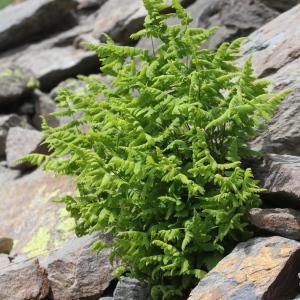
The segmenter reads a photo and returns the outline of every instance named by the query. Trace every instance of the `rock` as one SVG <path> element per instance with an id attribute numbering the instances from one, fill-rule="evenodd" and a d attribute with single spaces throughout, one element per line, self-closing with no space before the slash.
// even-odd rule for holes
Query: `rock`
<path id="1" fill-rule="evenodd" d="M 278 1 L 270 0 L 260 0 L 268 6 L 277 10 L 281 12 L 291 9 L 294 6 L 300 3 L 300 1 L 298 0 L 276 0 Z"/>
<path id="2" fill-rule="evenodd" d="M 50 34 L 58 30 L 64 29 L 75 22 L 72 12 L 76 5 L 75 1 L 71 0 L 32 0 L 30 1 L 26 1 L 17 5 L 10 6 L 0 11 L 0 51 L 5 50 L 32 40 L 40 38 L 45 36 L 45 34 Z"/>
<path id="3" fill-rule="evenodd" d="M 10 260 L 8 255 L 4 254 L 0 254 L 0 270 L 7 267 L 10 263 Z"/>
<path id="4" fill-rule="evenodd" d="M 116 42 L 127 43 L 131 40 L 129 38 L 131 34 L 141 29 L 143 26 L 144 19 L 147 13 L 142 1 L 138 0 L 108 0 L 100 9 L 98 13 L 93 34 L 94 38 L 100 39 L 102 34 L 106 33 Z"/>
<path id="5" fill-rule="evenodd" d="M 0 254 L 10 254 L 11 251 L 13 247 L 13 239 L 10 238 L 0 237 Z"/>
<path id="6" fill-rule="evenodd" d="M 58 119 L 54 116 L 49 115 L 54 112 L 56 110 L 56 106 L 55 103 L 49 96 L 45 94 L 40 91 L 36 91 L 34 95 L 35 113 L 33 120 L 33 125 L 39 130 L 43 129 L 42 128 L 42 118 L 44 118 L 49 126 L 54 127 L 58 126 L 59 124 Z"/>
<path id="7" fill-rule="evenodd" d="M 79 10 L 92 10 L 97 9 L 104 4 L 107 0 L 77 0 L 78 3 L 77 8 Z"/>
<path id="8" fill-rule="evenodd" d="M 192 292 L 188 300 L 223 300 L 227 299 L 234 300 L 249 299 L 254 300 L 293 299 L 299 292 L 299 283 L 298 274 L 300 271 L 300 243 L 295 241 L 280 237 L 275 236 L 273 237 L 252 239 L 246 242 L 238 244 L 232 253 L 231 253 L 218 263 L 216 267 L 211 270 Z"/>
<path id="9" fill-rule="evenodd" d="M 7 182 L 16 179 L 19 175 L 20 177 L 21 172 L 18 170 L 13 170 L 1 165 L 0 166 L 0 185 L 2 185 Z"/>
<path id="10" fill-rule="evenodd" d="M 49 292 L 49 283 L 44 269 L 40 267 L 39 263 L 37 259 L 29 261 L 18 264 L 11 264 L 3 269 L 0 269 L 0 300 L 25 299 L 30 299 L 34 300 L 45 299 Z"/>
<path id="11" fill-rule="evenodd" d="M 114 300 L 114 298 L 112 297 L 103 297 L 99 298 L 99 300 Z"/>
<path id="12" fill-rule="evenodd" d="M 114 292 L 114 300 L 145 300 L 150 299 L 150 295 L 149 288 L 147 284 L 147 283 L 131 278 L 125 277 L 121 277 L 119 282 L 118 283 Z"/>
<path id="13" fill-rule="evenodd" d="M 74 237 L 74 222 L 69 215 L 62 204 L 52 202 L 58 199 L 63 195 L 69 195 L 75 193 L 75 188 L 71 178 L 61 176 L 56 178 L 50 171 L 46 173 L 40 170 L 36 170 L 15 180 L 8 181 L 4 184 L 0 185 L 0 236 L 8 236 L 19 242 L 14 245 L 11 255 L 20 254 L 25 254 L 29 257 L 42 256 L 47 256 L 55 249 L 70 239 Z"/>
<path id="14" fill-rule="evenodd" d="M 33 153 L 47 153 L 47 145 L 42 144 L 43 138 L 43 134 L 40 132 L 35 130 L 20 128 L 22 127 L 13 127 L 9 129 L 6 142 L 6 156 L 9 167 L 17 169 L 24 170 L 32 168 L 32 166 L 28 163 L 17 163 L 16 160 L 28 154 Z"/>
<path id="15" fill-rule="evenodd" d="M 0 87 L 1 85 L 0 94 L 0 105 L 1 107 L 5 106 L 10 105 L 15 102 L 19 101 L 27 95 L 32 92 L 32 91 L 37 85 L 37 81 L 32 73 L 28 69 L 24 68 L 15 65 L 1 66 L 0 64 Z"/>
<path id="16" fill-rule="evenodd" d="M 109 249 L 104 250 L 98 254 L 91 252 L 91 245 L 98 239 L 108 239 L 103 235 L 94 234 L 93 235 L 75 239 L 70 241 L 62 248 L 50 257 L 45 259 L 43 263 L 47 269 L 48 277 L 53 295 L 53 300 L 91 299 L 97 299 L 105 290 L 113 279 L 113 268 L 110 263 L 108 257 L 110 253 Z"/>
<path id="17" fill-rule="evenodd" d="M 24 120 L 15 114 L 11 114 L 9 115 L 0 115 L 0 157 L 4 155 L 5 155 L 5 150 L 6 140 L 9 128 L 19 126 L 23 123 L 24 123 Z"/>
<path id="18" fill-rule="evenodd" d="M 278 208 L 272 209 L 268 209 L 252 208 L 249 213 L 249 219 L 250 223 L 260 229 L 267 231 L 276 235 L 279 235 L 287 238 L 294 239 L 300 241 L 300 212 L 296 210 L 292 209 L 282 209 Z"/>

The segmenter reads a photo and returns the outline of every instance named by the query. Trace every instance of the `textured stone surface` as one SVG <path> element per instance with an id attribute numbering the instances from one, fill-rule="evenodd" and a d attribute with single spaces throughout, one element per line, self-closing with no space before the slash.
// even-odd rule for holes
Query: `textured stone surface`
<path id="1" fill-rule="evenodd" d="M 0 270 L 0 299 L 3 300 L 22 299 L 35 300 L 44 299 L 48 295 L 49 289 L 49 283 L 44 269 L 40 267 L 38 260 L 32 260 L 27 262 L 12 264 Z"/>
<path id="2" fill-rule="evenodd" d="M 1 185 L 7 182 L 16 179 L 19 175 L 20 177 L 21 172 L 18 170 L 13 170 L 5 166 L 0 165 L 0 185 Z"/>
<path id="3" fill-rule="evenodd" d="M 54 203 L 53 201 L 58 199 L 61 195 L 74 193 L 74 186 L 70 178 L 62 177 L 54 177 L 52 173 L 46 173 L 38 169 L 32 173 L 19 178 L 13 181 L 9 181 L 4 184 L 0 185 L 0 236 L 8 236 L 17 241 L 11 254 L 24 253 L 30 257 L 40 255 L 47 255 L 67 240 L 74 236 L 74 230 L 73 232 L 74 222 L 68 216 L 68 214 L 61 204 Z"/>
<path id="4" fill-rule="evenodd" d="M 13 127 L 9 129 L 6 142 L 6 157 L 9 167 L 24 170 L 28 169 L 33 167 L 28 163 L 17 163 L 16 160 L 27 154 L 34 153 L 46 153 L 47 149 L 46 145 L 42 145 L 43 135 L 42 133 L 36 130 L 27 129 L 19 127 Z"/>
<path id="5" fill-rule="evenodd" d="M 275 0 L 277 1 L 271 0 L 262 0 L 260 1 L 266 4 L 266 5 L 279 11 L 285 11 L 300 3 L 300 1 L 298 0 Z"/>
<path id="6" fill-rule="evenodd" d="M 150 295 L 148 287 L 148 285 L 144 282 L 131 278 L 125 277 L 121 277 L 119 282 L 118 283 L 114 292 L 114 300 L 142 300 L 140 299 L 146 300 L 150 300 Z"/>
<path id="7" fill-rule="evenodd" d="M 11 251 L 13 246 L 13 239 L 5 237 L 0 237 L 0 254 L 10 254 Z"/>
<path id="8" fill-rule="evenodd" d="M 0 106 L 4 107 L 13 103 L 21 100 L 33 90 L 36 86 L 37 82 L 32 73 L 28 69 L 20 67 L 16 65 L 11 65 L 1 66 L 0 64 L 0 87 L 1 85 L 0 94 Z"/>
<path id="9" fill-rule="evenodd" d="M 4 50 L 23 43 L 40 37 L 60 29 L 64 28 L 75 21 L 74 20 L 71 13 L 76 4 L 74 0 L 29 0 L 14 6 L 10 6 L 0 11 L 0 51 Z"/>
<path id="10" fill-rule="evenodd" d="M 51 256 L 43 261 L 43 265 L 47 268 L 48 278 L 49 279 L 54 300 L 93 299 L 100 297 L 113 279 L 113 269 L 109 261 L 108 256 L 110 254 L 110 250 L 104 250 L 98 254 L 91 252 L 90 247 L 97 238 L 108 239 L 102 235 L 95 234 L 91 236 L 87 236 L 69 241 L 66 245 Z"/>
<path id="11" fill-rule="evenodd" d="M 282 209 L 278 208 L 272 209 L 265 209 L 255 208 L 250 210 L 249 215 L 249 220 L 251 224 L 261 229 L 277 235 L 296 240 L 300 241 L 300 212 L 296 210 L 292 209 Z"/>
<path id="12" fill-rule="evenodd" d="M 6 267 L 10 264 L 10 260 L 8 255 L 4 254 L 0 254 L 0 270 Z"/>
<path id="13" fill-rule="evenodd" d="M 274 237 L 266 238 L 256 238 L 237 245 L 233 252 L 220 261 L 216 267 L 209 272 L 206 276 L 191 293 L 189 300 L 236 300 L 247 299 L 256 300 L 293 299 L 300 291 L 298 275 L 300 271 L 300 243 L 295 241 L 280 237 Z"/>

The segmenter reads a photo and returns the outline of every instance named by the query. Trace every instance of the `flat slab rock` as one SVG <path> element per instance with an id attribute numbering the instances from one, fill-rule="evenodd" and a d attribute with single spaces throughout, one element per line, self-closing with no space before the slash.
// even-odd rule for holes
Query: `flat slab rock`
<path id="1" fill-rule="evenodd" d="M 252 239 L 246 242 L 238 244 L 232 252 L 217 264 L 198 285 L 192 292 L 188 300 L 241 300 L 247 299 L 256 300 L 293 299 L 300 291 L 298 274 L 300 271 L 300 243 L 281 237 L 275 236 L 273 237 Z"/>
<path id="2" fill-rule="evenodd" d="M 284 209 L 278 208 L 272 209 L 268 209 L 252 208 L 249 213 L 249 218 L 250 223 L 258 228 L 269 232 L 278 235 L 288 238 L 300 241 L 300 211 L 288 208 Z"/>
<path id="3" fill-rule="evenodd" d="M 45 299 L 49 292 L 49 283 L 46 274 L 45 270 L 40 266 L 38 260 L 37 259 L 33 260 L 30 260 L 26 262 L 14 264 L 9 265 L 0 269 L 0 300 L 25 299 L 33 299 L 37 300 L 41 299 Z"/>

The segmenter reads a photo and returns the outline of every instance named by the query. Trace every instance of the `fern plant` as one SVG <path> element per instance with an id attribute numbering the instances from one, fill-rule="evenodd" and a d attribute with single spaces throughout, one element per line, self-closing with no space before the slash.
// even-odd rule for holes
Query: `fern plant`
<path id="1" fill-rule="evenodd" d="M 260 200 L 258 194 L 262 191 L 253 178 L 251 170 L 241 168 L 241 158 L 255 154 L 247 147 L 247 142 L 269 117 L 288 92 L 268 93 L 269 80 L 256 80 L 251 65 L 251 59 L 247 60 L 242 69 L 237 66 L 242 39 L 223 44 L 217 49 L 204 49 L 203 45 L 216 29 L 189 28 L 192 18 L 180 5 L 178 0 L 173 0 L 171 13 L 161 14 L 169 6 L 161 0 L 143 0 L 149 15 L 145 18 L 144 29 L 132 35 L 133 39 L 145 38 L 158 39 L 162 42 L 158 49 L 151 51 L 144 49 L 116 45 L 106 36 L 106 44 L 90 46 L 100 57 L 102 72 L 110 77 L 110 81 L 101 82 L 98 78 L 81 78 L 87 82 L 88 90 L 85 96 L 63 89 L 57 99 L 61 111 L 54 114 L 58 117 L 72 116 L 71 121 L 54 129 L 44 124 L 45 142 L 50 146 L 50 155 L 31 155 L 24 158 L 35 164 L 40 165 L 46 170 L 54 170 L 57 174 L 73 176 L 79 192 L 77 196 L 65 196 L 62 200 L 76 222 L 76 231 L 79 236 L 99 230 L 112 234 L 113 238 L 110 243 L 96 242 L 93 248 L 99 251 L 106 247 L 112 248 L 112 258 L 119 257 L 123 263 L 118 272 L 150 282 L 152 298 L 157 299 L 184 299 L 189 291 L 221 257 L 231 243 L 244 238 L 247 233 L 246 213 L 253 207 L 259 206 Z M 179 24 L 167 26 L 166 19 L 176 17 Z"/>

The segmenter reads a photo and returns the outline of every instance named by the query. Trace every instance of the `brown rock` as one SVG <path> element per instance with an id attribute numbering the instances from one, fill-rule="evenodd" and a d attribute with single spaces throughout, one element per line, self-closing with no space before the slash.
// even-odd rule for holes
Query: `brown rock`
<path id="1" fill-rule="evenodd" d="M 94 235 L 75 239 L 70 241 L 63 247 L 51 256 L 45 259 L 43 263 L 47 269 L 48 277 L 53 295 L 53 300 L 93 299 L 98 299 L 109 285 L 113 278 L 113 268 L 110 263 L 108 257 L 110 253 L 110 250 L 104 250 L 98 254 L 92 252 L 90 248 L 94 241 L 98 239 L 108 239 L 102 235 L 94 234 Z"/>
<path id="2" fill-rule="evenodd" d="M 260 229 L 265 230 L 274 234 L 282 236 L 287 238 L 294 239 L 300 241 L 300 212 L 296 210 L 292 209 L 282 209 L 278 208 L 272 209 L 268 209 L 252 208 L 249 213 L 249 219 L 250 223 Z"/>
<path id="3" fill-rule="evenodd" d="M 33 300 L 45 299 L 49 292 L 49 283 L 44 269 L 40 267 L 38 260 L 32 260 L 26 262 L 15 264 L 13 263 L 6 267 L 0 269 L 0 300 L 24 299 Z"/>
<path id="4" fill-rule="evenodd" d="M 9 167 L 12 168 L 24 170 L 32 168 L 32 166 L 28 163 L 17 163 L 16 160 L 22 157 L 27 154 L 34 153 L 47 153 L 47 147 L 41 144 L 43 139 L 43 134 L 40 132 L 35 130 L 20 128 L 22 127 L 13 127 L 9 129 L 9 130 L 6 142 L 6 156 Z"/>
<path id="5" fill-rule="evenodd" d="M 300 292 L 298 274 L 300 271 L 300 243 L 284 238 L 277 236 L 268 238 L 256 238 L 237 245 L 233 252 L 220 261 L 216 267 L 210 271 L 207 275 L 192 292 L 188 300 L 240 300 L 244 299 L 259 300 L 285 300 L 292 299 Z"/>
<path id="6" fill-rule="evenodd" d="M 13 240 L 11 238 L 1 237 L 0 238 L 0 254 L 10 254 L 11 251 L 13 247 Z"/>

